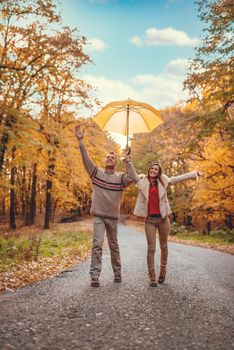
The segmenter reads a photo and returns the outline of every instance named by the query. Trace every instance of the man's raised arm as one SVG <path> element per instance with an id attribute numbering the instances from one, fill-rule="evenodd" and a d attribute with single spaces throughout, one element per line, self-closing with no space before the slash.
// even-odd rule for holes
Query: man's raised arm
<path id="1" fill-rule="evenodd" d="M 92 178 L 92 177 L 95 173 L 97 168 L 96 166 L 90 158 L 88 152 L 86 148 L 83 140 L 84 136 L 84 132 L 81 129 L 80 125 L 77 125 L 75 129 L 76 136 L 79 142 L 79 146 L 83 162 L 85 168 L 89 176 Z"/>
<path id="2" fill-rule="evenodd" d="M 126 173 L 123 178 L 123 182 L 125 188 L 126 187 L 135 182 L 136 183 L 138 178 L 137 174 L 131 160 L 131 151 L 129 147 L 126 147 L 125 150 L 125 159 L 124 159 L 126 166 Z"/>

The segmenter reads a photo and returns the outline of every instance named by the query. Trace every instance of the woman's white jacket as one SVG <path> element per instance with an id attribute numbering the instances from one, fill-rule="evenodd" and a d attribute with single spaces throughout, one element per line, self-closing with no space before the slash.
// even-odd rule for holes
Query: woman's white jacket
<path id="1" fill-rule="evenodd" d="M 167 196 L 167 186 L 173 185 L 180 182 L 191 179 L 194 180 L 199 178 L 196 171 L 185 173 L 185 174 L 169 178 L 164 174 L 161 175 L 163 181 L 165 185 L 165 188 L 159 180 L 158 183 L 159 205 L 160 212 L 163 219 L 168 215 L 172 213 Z M 134 212 L 135 215 L 143 217 L 146 217 L 148 212 L 148 207 L 149 191 L 150 183 L 147 176 L 143 174 L 137 176 L 136 186 L 137 186 L 139 190 Z"/>

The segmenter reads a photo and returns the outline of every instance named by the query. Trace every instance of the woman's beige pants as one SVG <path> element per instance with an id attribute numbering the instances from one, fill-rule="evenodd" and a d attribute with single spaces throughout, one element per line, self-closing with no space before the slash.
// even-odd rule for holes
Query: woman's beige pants
<path id="1" fill-rule="evenodd" d="M 168 238 L 170 226 L 170 222 L 168 216 L 164 219 L 160 218 L 156 218 L 148 217 L 145 220 L 145 232 L 148 246 L 147 255 L 147 261 L 149 276 L 152 280 L 156 279 L 154 258 L 156 249 L 156 230 L 158 229 L 159 234 L 159 238 L 161 253 L 161 268 L 166 268 L 168 256 Z"/>

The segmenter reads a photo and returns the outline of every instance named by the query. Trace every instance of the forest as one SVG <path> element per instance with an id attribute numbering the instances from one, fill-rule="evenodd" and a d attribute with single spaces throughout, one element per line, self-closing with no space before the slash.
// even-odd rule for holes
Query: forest
<path id="1" fill-rule="evenodd" d="M 13 230 L 19 227 L 38 224 L 45 229 L 50 228 L 50 223 L 62 217 L 78 216 L 88 212 L 91 199 L 91 183 L 83 167 L 74 128 L 79 122 L 85 130 L 85 142 L 91 157 L 98 166 L 103 166 L 103 159 L 109 150 L 116 151 L 121 157 L 121 150 L 108 133 L 103 132 L 90 118 L 83 118 L 82 109 L 92 109 L 100 103 L 92 97 L 92 86 L 80 78 L 83 65 L 92 64 L 92 58 L 85 53 L 87 39 L 79 33 L 78 29 L 64 27 L 56 3 L 52 0 L 32 0 L 28 1 L 0 0 L 0 186 L 0 225 L 7 225 Z M 197 228 L 206 233 L 218 226 L 228 230 L 233 228 L 234 203 L 233 124 L 234 118 L 233 95 L 233 3 L 229 0 L 215 1 L 197 0 L 198 14 L 204 25 L 203 40 L 201 46 L 196 48 L 196 58 L 190 62 L 190 67 L 184 86 L 190 97 L 186 104 L 178 104 L 159 111 L 164 123 L 150 134 L 134 134 L 131 143 L 133 162 L 138 173 L 145 173 L 151 161 L 159 161 L 168 177 L 194 170 L 200 170 L 204 176 L 196 184 L 186 183 L 170 188 L 169 193 L 170 202 L 173 210 L 173 221 Z M 134 185 L 125 191 L 121 212 L 132 215 L 137 193 Z M 124 170 L 120 160 L 119 169 Z"/>

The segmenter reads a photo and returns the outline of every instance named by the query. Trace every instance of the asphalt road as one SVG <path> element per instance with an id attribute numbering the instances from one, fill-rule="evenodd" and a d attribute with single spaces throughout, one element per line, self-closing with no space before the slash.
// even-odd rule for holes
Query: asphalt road
<path id="1" fill-rule="evenodd" d="M 153 349 L 157 350 L 184 349 L 198 349 L 227 350 L 234 349 L 233 317 L 234 313 L 234 256 L 211 250 L 171 243 L 169 245 L 169 265 L 166 283 L 155 288 L 149 287 L 146 269 L 146 244 L 144 235 L 120 224 L 119 235 L 123 269 L 123 283 L 114 285 L 108 249 L 105 248 L 103 259 L 103 268 L 100 288 L 92 288 L 89 284 L 89 260 L 55 277 L 12 292 L 0 293 L 0 349 L 8 350 L 17 349 L 23 350 L 52 349 L 77 349 L 81 350 L 98 349 L 106 350 L 117 349 Z M 159 262 L 159 251 L 157 251 L 157 267 Z"/>

